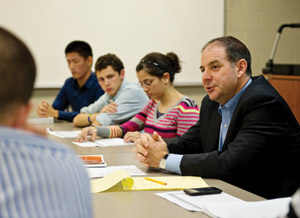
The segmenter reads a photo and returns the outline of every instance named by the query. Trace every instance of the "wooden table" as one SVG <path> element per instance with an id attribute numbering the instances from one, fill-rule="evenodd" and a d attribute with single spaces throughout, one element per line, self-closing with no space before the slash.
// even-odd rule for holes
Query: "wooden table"
<path id="1" fill-rule="evenodd" d="M 118 218 L 131 218 L 140 217 L 144 218 L 173 217 L 210 217 L 201 212 L 191 212 L 176 205 L 154 194 L 160 191 L 131 191 L 127 192 L 107 192 L 92 194 L 94 215 L 95 218 L 103 218 L 107 217 Z M 134 146 L 103 147 L 83 148 L 72 144 L 72 139 L 63 139 L 52 136 L 47 136 L 56 141 L 58 141 L 72 148 L 77 154 L 103 154 L 108 166 L 129 165 L 135 165 L 150 176 L 165 176 L 166 174 L 158 170 L 149 169 L 144 166 L 134 159 L 134 154 L 131 152 Z M 220 180 L 204 178 L 205 182 L 210 186 L 214 186 L 220 188 L 225 192 L 246 201 L 255 201 L 262 200 L 265 199 Z M 78 128 L 74 128 L 71 123 L 57 123 L 53 124 L 48 124 L 46 125 L 54 130 L 78 130 Z M 167 175 L 171 176 L 174 174 L 169 174 Z"/>

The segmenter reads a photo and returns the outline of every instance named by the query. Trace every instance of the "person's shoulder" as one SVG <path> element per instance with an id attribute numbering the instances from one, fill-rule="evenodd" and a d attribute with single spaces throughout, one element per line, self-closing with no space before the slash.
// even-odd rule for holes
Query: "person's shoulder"
<path id="1" fill-rule="evenodd" d="M 97 77 L 95 73 L 93 72 L 91 72 L 91 76 L 90 76 L 93 80 L 96 79 L 97 81 Z"/>
<path id="2" fill-rule="evenodd" d="M 88 80 L 86 81 L 92 83 L 93 85 L 98 84 L 96 85 L 100 86 L 97 78 L 94 72 L 92 72 Z"/>
<path id="3" fill-rule="evenodd" d="M 280 95 L 270 83 L 261 75 L 261 76 L 252 77 L 252 81 L 250 84 L 245 90 L 242 96 L 241 95 L 241 100 L 253 100 L 258 101 L 265 100 L 278 99 L 276 100 L 282 99 Z"/>
<path id="4" fill-rule="evenodd" d="M 140 86 L 135 82 L 130 82 L 124 79 L 122 83 L 124 84 L 122 84 L 124 89 L 134 89 L 135 90 L 140 88 Z"/>
<path id="5" fill-rule="evenodd" d="M 143 109 L 144 113 L 147 113 L 153 110 L 155 110 L 155 107 L 156 109 L 158 102 L 159 104 L 159 100 L 155 99 L 149 99 L 147 103 L 145 105 Z"/>
<path id="6" fill-rule="evenodd" d="M 194 100 L 187 96 L 184 96 L 181 100 L 179 104 L 179 105 L 183 105 L 187 107 L 198 107 L 198 106 Z"/>
<path id="7" fill-rule="evenodd" d="M 62 89 L 65 88 L 67 88 L 71 86 L 74 86 L 74 81 L 76 80 L 72 77 L 68 77 L 65 81 L 62 87 Z"/>
<path id="8" fill-rule="evenodd" d="M 286 118 L 294 121 L 294 118 L 290 108 L 287 103 L 284 99 L 276 90 L 262 75 L 258 77 L 254 77 L 252 83 L 246 88 L 244 92 L 241 96 L 237 105 L 237 109 L 235 110 L 240 110 L 245 112 L 248 111 L 252 111 L 258 109 L 262 109 L 269 112 L 269 115 L 273 111 L 274 113 L 278 113 L 282 114 L 281 118 Z"/>
<path id="9" fill-rule="evenodd" d="M 276 91 L 272 85 L 266 80 L 264 76 L 261 75 L 259 76 L 252 77 L 252 81 L 246 89 L 245 92 L 247 91 L 248 92 L 250 91 L 255 93 L 266 94 L 270 93 L 274 94 L 274 91 L 276 94 Z M 259 93 L 262 92 L 263 90 L 263 93 Z"/>
<path id="10" fill-rule="evenodd" d="M 64 85 L 65 84 L 73 83 L 75 79 L 72 77 L 68 77 L 65 81 Z"/>
<path id="11" fill-rule="evenodd" d="M 125 94 L 126 91 L 126 95 L 129 93 L 133 94 L 131 95 L 140 96 L 148 99 L 147 95 L 146 95 L 141 86 L 140 87 L 137 83 L 133 82 L 129 82 L 126 80 L 124 80 L 123 83 L 124 83 L 122 87 L 122 90 L 121 91 Z"/>
<path id="12" fill-rule="evenodd" d="M 7 145 L 13 145 L 21 148 L 26 150 L 27 149 L 33 152 L 38 150 L 39 151 L 47 151 L 52 154 L 57 153 L 71 154 L 74 155 L 74 152 L 66 146 L 53 141 L 48 139 L 44 136 L 39 135 L 25 131 L 13 128 L 5 127 L 1 127 L 0 130 L 0 141 L 3 142 L 5 141 Z"/>
<path id="13" fill-rule="evenodd" d="M 88 81 L 87 82 L 89 81 L 90 83 L 89 88 L 92 89 L 93 92 L 98 92 L 100 93 L 100 97 L 101 96 L 105 93 L 101 86 L 100 85 L 96 76 L 95 73 L 92 72 L 92 73 Z"/>

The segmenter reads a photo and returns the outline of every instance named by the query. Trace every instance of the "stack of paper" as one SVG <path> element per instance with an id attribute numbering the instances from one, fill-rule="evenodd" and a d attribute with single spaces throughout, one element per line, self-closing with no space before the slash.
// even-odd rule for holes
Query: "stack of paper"
<path id="1" fill-rule="evenodd" d="M 291 198 L 280 198 L 278 199 L 268 200 L 264 201 L 252 202 L 233 202 L 229 203 L 225 202 L 219 203 L 209 203 L 205 204 L 204 212 L 205 212 L 209 215 L 214 217 L 231 218 L 270 218 L 274 217 L 275 218 L 288 213 L 289 205 Z"/>
<path id="2" fill-rule="evenodd" d="M 210 202 L 216 203 L 219 202 L 223 202 L 221 203 L 228 202 L 243 202 L 241 199 L 234 197 L 223 192 L 219 194 L 204 195 L 198 196 L 192 196 L 188 195 L 182 191 L 176 191 L 174 192 L 155 193 L 157 195 L 188 210 L 193 211 L 204 211 L 205 205 L 206 204 Z"/>
<path id="3" fill-rule="evenodd" d="M 223 192 L 220 194 L 209 195 L 193 196 L 188 195 L 182 191 L 171 192 L 157 193 L 157 195 L 188 210 L 193 211 L 202 211 L 206 213 L 212 217 L 233 218 L 267 218 L 278 217 L 283 214 L 287 214 L 291 198 L 282 198 L 271 200 L 260 201 L 254 202 L 247 202 L 240 199 L 234 197 Z"/>

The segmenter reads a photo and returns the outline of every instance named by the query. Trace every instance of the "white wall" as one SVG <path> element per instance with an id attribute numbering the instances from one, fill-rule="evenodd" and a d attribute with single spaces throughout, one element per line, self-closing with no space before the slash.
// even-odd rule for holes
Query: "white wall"
<path id="1" fill-rule="evenodd" d="M 271 52 L 279 26 L 283 24 L 296 23 L 300 23 L 300 0 L 226 0 L 226 8 L 225 6 L 226 20 L 225 26 L 226 31 L 226 35 L 232 35 L 238 38 L 247 45 L 252 55 L 252 68 L 254 76 L 262 73 L 262 69 L 266 66 L 266 63 L 269 59 Z M 299 41 L 300 37 L 300 29 L 285 28 L 282 33 L 274 59 L 275 64 L 281 63 L 290 64 L 300 64 L 300 45 Z"/>
<path id="2" fill-rule="evenodd" d="M 141 58 L 150 52 L 156 51 L 164 53 L 171 51 L 176 52 L 183 62 L 183 71 L 176 76 L 175 83 L 191 85 L 200 84 L 201 76 L 199 69 L 200 63 L 200 51 L 204 44 L 210 39 L 224 34 L 224 0 L 105 0 L 53 0 L 49 1 L 31 0 L 22 1 L 16 0 L 0 0 L 0 25 L 4 26 L 23 38 L 34 54 L 38 67 L 38 75 L 36 87 L 61 87 L 65 79 L 70 76 L 65 59 L 64 50 L 69 42 L 75 40 L 85 40 L 92 46 L 95 60 L 101 55 L 108 53 L 115 53 L 124 63 L 127 80 L 136 81 L 135 68 Z"/>

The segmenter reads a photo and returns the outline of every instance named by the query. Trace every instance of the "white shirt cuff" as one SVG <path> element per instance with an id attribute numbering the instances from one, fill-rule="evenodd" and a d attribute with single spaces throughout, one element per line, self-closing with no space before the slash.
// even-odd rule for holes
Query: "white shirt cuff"
<path id="1" fill-rule="evenodd" d="M 183 156 L 184 155 L 170 154 L 169 155 L 166 161 L 166 170 L 170 172 L 176 173 L 181 175 L 180 163 Z"/>

